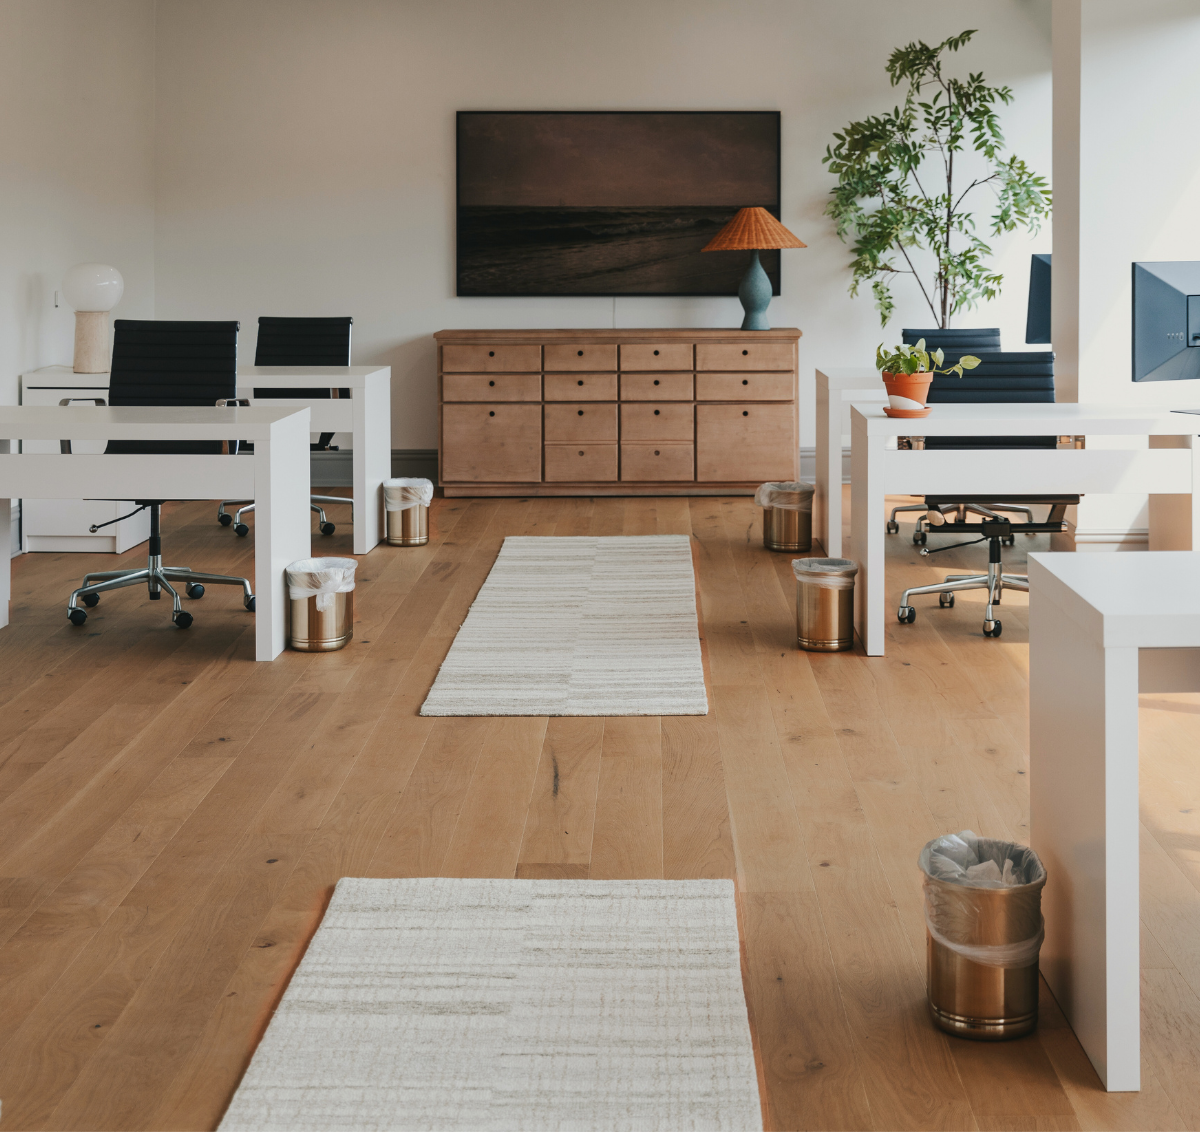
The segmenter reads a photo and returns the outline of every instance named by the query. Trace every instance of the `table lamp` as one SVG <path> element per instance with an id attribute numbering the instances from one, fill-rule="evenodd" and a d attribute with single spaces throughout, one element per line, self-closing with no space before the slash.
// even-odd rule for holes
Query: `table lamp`
<path id="1" fill-rule="evenodd" d="M 63 277 L 62 290 L 65 300 L 76 312 L 73 371 L 86 374 L 107 372 L 111 366 L 108 335 L 108 312 L 122 299 L 124 284 L 120 271 L 110 266 L 94 263 L 84 263 L 71 268 Z"/>
<path id="2" fill-rule="evenodd" d="M 753 250 L 751 262 L 738 288 L 738 295 L 745 312 L 741 330 L 770 330 L 766 314 L 772 295 L 771 283 L 759 260 L 758 249 L 802 248 L 807 246 L 790 232 L 763 207 L 747 207 L 740 210 L 701 251 L 705 252 L 721 250 Z"/>

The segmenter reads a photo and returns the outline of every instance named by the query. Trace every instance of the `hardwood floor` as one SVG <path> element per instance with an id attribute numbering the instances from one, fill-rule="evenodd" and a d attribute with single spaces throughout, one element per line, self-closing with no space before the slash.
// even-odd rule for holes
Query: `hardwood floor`
<path id="1" fill-rule="evenodd" d="M 436 500 L 427 548 L 376 548 L 360 565 L 355 642 L 335 655 L 286 653 L 270 665 L 253 663 L 253 621 L 233 595 L 209 591 L 186 633 L 171 627 L 168 606 L 134 590 L 107 596 L 79 631 L 65 622 L 64 599 L 92 558 L 33 554 L 14 561 L 14 621 L 0 637 L 0 1129 L 201 1129 L 215 1126 L 340 876 L 736 877 L 747 980 L 769 1126 L 782 1129 L 1200 1129 L 1200 696 L 1159 695 L 1143 698 L 1143 1091 L 1107 1095 L 1045 987 L 1038 1033 L 997 1046 L 953 1040 L 932 1029 L 924 1010 L 924 927 L 916 853 L 930 836 L 960 829 L 1027 841 L 1027 639 L 1024 595 L 1006 594 L 1002 639 L 982 638 L 980 595 L 962 595 L 951 611 L 923 601 L 915 625 L 890 625 L 887 659 L 796 650 L 790 558 L 762 550 L 759 511 L 746 498 Z M 711 714 L 685 718 L 419 718 L 418 708 L 505 535 L 691 534 L 697 567 Z M 250 574 L 253 544 L 216 525 L 211 503 L 177 505 L 165 519 L 168 562 Z M 983 561 L 976 548 L 919 559 L 904 527 L 890 541 L 889 592 Z M 313 549 L 349 553 L 345 529 Z M 1010 563 L 1042 543 L 1019 536 Z"/>

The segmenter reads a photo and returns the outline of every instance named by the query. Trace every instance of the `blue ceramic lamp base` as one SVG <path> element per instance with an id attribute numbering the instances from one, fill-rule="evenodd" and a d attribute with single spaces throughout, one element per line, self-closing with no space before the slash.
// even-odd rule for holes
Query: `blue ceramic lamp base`
<path id="1" fill-rule="evenodd" d="M 756 249 L 752 254 L 751 262 L 739 286 L 738 295 L 745 312 L 744 320 L 741 326 L 741 330 L 770 330 L 770 325 L 766 315 L 772 296 L 772 287 L 768 276 L 760 262 L 759 253 Z"/>

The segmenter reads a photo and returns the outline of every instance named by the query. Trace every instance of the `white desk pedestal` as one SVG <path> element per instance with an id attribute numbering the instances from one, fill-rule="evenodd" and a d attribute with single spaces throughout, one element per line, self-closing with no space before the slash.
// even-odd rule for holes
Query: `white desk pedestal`
<path id="1" fill-rule="evenodd" d="M 1030 841 L 1049 871 L 1043 898 L 1046 934 L 1040 969 L 1108 1091 L 1140 1089 L 1138 691 L 1200 690 L 1200 554 L 1183 551 L 1106 555 L 1030 554 Z"/>

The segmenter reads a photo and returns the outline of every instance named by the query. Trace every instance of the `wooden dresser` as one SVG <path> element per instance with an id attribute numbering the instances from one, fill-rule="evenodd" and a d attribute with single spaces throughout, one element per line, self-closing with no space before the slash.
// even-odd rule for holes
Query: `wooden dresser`
<path id="1" fill-rule="evenodd" d="M 438 331 L 439 481 L 447 496 L 691 494 L 745 494 L 765 481 L 798 479 L 797 348 L 800 330 L 788 328 L 757 332 L 703 329 Z"/>

